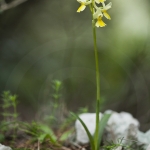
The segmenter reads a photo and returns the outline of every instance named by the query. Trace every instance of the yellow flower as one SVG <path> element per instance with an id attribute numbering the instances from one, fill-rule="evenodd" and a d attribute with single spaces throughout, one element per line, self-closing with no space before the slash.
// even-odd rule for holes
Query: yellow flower
<path id="1" fill-rule="evenodd" d="M 92 0 L 76 0 L 81 4 L 77 11 L 78 12 L 79 12 L 83 11 L 86 7 L 86 5 L 90 5 L 88 4 L 92 3 Z"/>
<path id="2" fill-rule="evenodd" d="M 105 27 L 106 25 L 103 21 L 101 16 L 97 18 L 97 21 L 95 25 L 97 27 Z"/>
<path id="3" fill-rule="evenodd" d="M 96 12 L 93 14 L 93 18 L 96 19 L 97 19 L 97 21 L 95 25 L 97 27 L 103 27 L 107 25 L 102 21 L 102 19 L 103 15 L 101 9 L 102 8 L 98 8 Z"/>
<path id="4" fill-rule="evenodd" d="M 109 14 L 108 14 L 106 10 L 102 10 L 103 14 L 107 19 L 111 20 L 111 18 Z"/>
<path id="5" fill-rule="evenodd" d="M 102 11 L 104 16 L 108 19 L 110 20 L 111 18 L 109 14 L 108 15 L 107 10 L 111 8 L 112 7 L 112 3 L 110 2 L 109 4 L 105 5 L 105 3 L 101 3 L 103 4 L 103 8 L 100 10 Z"/>
<path id="6" fill-rule="evenodd" d="M 86 7 L 84 3 L 81 3 L 81 6 L 78 8 L 77 12 L 79 12 L 83 11 Z"/>

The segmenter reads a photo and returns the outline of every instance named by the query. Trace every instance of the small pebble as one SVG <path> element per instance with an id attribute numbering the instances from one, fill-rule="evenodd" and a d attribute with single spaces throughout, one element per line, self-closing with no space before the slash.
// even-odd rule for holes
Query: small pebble
<path id="1" fill-rule="evenodd" d="M 112 150 L 122 150 L 122 146 L 120 146 L 115 149 Z"/>

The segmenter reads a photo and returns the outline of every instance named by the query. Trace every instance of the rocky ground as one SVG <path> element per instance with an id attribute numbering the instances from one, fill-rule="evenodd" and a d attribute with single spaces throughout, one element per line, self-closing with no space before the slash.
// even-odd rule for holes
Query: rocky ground
<path id="1" fill-rule="evenodd" d="M 124 150 L 128 149 L 139 150 L 150 150 L 150 130 L 144 133 L 141 131 L 139 129 L 140 124 L 138 120 L 134 118 L 130 113 L 124 112 L 119 113 L 109 110 L 102 113 L 100 113 L 100 118 L 102 118 L 104 114 L 111 114 L 104 131 L 103 139 L 101 145 L 101 149 L 106 150 Z M 77 120 L 76 119 L 75 126 L 75 131 L 73 134 L 74 138 L 67 138 L 69 139 L 63 142 L 58 141 L 57 144 L 52 143 L 48 141 L 40 142 L 28 136 L 23 134 L 17 135 L 17 137 L 13 141 L 8 135 L 3 143 L 4 145 L 0 144 L 0 150 L 12 150 L 10 149 L 17 150 L 53 150 L 90 150 L 89 139 L 81 123 Z M 92 135 L 94 135 L 95 127 L 95 118 L 96 114 L 94 113 L 84 113 L 80 115 L 79 116 L 86 125 Z M 109 147 L 112 146 L 112 148 Z"/>

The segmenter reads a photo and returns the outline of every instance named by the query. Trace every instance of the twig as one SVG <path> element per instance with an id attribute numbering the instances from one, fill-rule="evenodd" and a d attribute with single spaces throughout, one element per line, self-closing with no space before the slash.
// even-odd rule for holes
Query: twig
<path id="1" fill-rule="evenodd" d="M 9 3 L 6 3 L 5 0 L 1 0 L 0 3 L 0 12 L 2 12 L 15 7 L 27 1 L 28 0 L 15 0 Z"/>
<path id="2" fill-rule="evenodd" d="M 40 141 L 38 139 L 38 149 L 36 150 L 40 150 Z"/>

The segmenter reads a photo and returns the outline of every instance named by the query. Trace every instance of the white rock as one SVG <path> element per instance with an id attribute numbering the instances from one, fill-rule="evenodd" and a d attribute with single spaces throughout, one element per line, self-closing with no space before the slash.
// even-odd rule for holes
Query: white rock
<path id="1" fill-rule="evenodd" d="M 110 110 L 105 112 L 106 113 L 111 113 L 111 116 L 108 121 L 106 128 L 106 140 L 111 141 L 117 142 L 119 138 L 123 138 L 125 139 L 132 138 L 136 138 L 137 136 L 138 129 L 139 125 L 139 122 L 134 118 L 133 117 L 130 113 L 124 112 L 118 113 Z"/>
<path id="2" fill-rule="evenodd" d="M 0 145 L 0 150 L 12 150 L 10 147 L 2 145 L 1 143 Z"/>
<path id="3" fill-rule="evenodd" d="M 94 113 L 84 113 L 80 115 L 79 116 L 86 125 L 89 130 L 89 131 L 93 136 L 95 131 L 96 118 L 96 114 Z M 84 144 L 89 142 L 89 139 L 87 135 L 85 130 L 84 129 L 84 128 L 80 122 L 79 120 L 76 120 L 75 124 L 76 134 L 76 138 L 77 142 Z M 100 117 L 102 117 L 102 115 L 100 112 Z"/>
<path id="4" fill-rule="evenodd" d="M 122 146 L 120 146 L 115 149 L 113 150 L 122 150 Z"/>
<path id="5" fill-rule="evenodd" d="M 140 131 L 138 131 L 137 138 L 137 140 L 139 141 L 139 145 L 140 143 L 145 145 L 149 145 L 149 150 L 150 150 L 150 130 L 149 130 L 145 133 L 144 133 Z"/>
<path id="6" fill-rule="evenodd" d="M 150 144 L 149 144 L 146 150 L 150 150 Z"/>
<path id="7" fill-rule="evenodd" d="M 112 140 L 117 143 L 118 139 L 121 138 L 125 138 L 125 139 L 137 137 L 138 127 L 139 127 L 139 123 L 131 114 L 124 112 L 118 113 L 110 110 L 105 112 L 106 113 L 110 113 L 112 114 L 108 121 L 107 125 L 105 129 L 106 129 L 106 136 L 105 140 L 109 141 L 113 141 Z M 83 121 L 86 125 L 92 135 L 94 135 L 95 129 L 95 124 L 96 114 L 94 113 L 84 113 L 79 116 Z M 76 120 L 75 126 L 76 130 L 76 138 L 77 142 L 84 144 L 89 142 L 89 139 L 84 128 L 80 122 L 78 121 L 80 120 Z M 102 118 L 102 113 L 101 116 Z"/>

